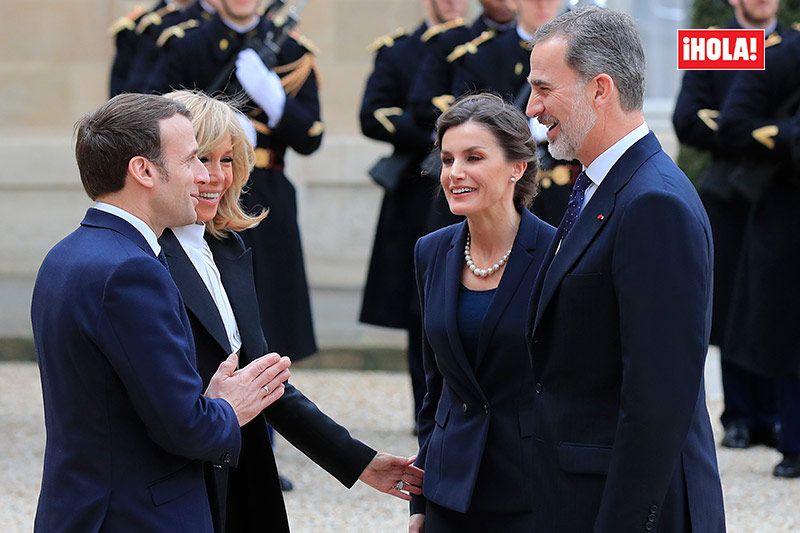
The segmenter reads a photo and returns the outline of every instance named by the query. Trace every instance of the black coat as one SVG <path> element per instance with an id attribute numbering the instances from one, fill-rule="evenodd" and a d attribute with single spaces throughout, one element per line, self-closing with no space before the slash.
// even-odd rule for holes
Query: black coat
<path id="1" fill-rule="evenodd" d="M 768 377 L 778 377 L 798 373 L 800 367 L 800 330 L 796 324 L 800 311 L 800 282 L 795 271 L 800 261 L 800 236 L 796 222 L 800 217 L 800 180 L 793 159 L 800 133 L 796 103 L 787 115 L 779 109 L 796 96 L 800 83 L 800 34 L 792 31 L 784 34 L 782 43 L 766 50 L 766 70 L 741 73 L 722 109 L 719 124 L 721 140 L 763 167 L 773 164 L 778 165 L 778 172 L 767 184 L 760 197 L 751 205 L 743 247 L 739 280 L 734 295 L 726 341 L 730 359 L 747 369 Z"/>
<path id="2" fill-rule="evenodd" d="M 426 216 L 438 185 L 437 180 L 420 175 L 420 164 L 432 145 L 429 131 L 415 123 L 408 106 L 408 94 L 426 46 L 420 39 L 427 26 L 423 23 L 412 34 L 395 35 L 377 51 L 373 71 L 367 81 L 360 112 L 361 130 L 367 137 L 392 144 L 395 156 L 409 157 L 409 163 L 397 188 L 384 194 L 373 246 L 363 297 L 360 322 L 387 327 L 407 329 L 412 322 L 420 320 L 416 304 L 413 264 L 413 251 L 415 243 L 425 232 Z"/>
<path id="3" fill-rule="evenodd" d="M 159 0 L 150 10 L 137 9 L 129 14 L 119 18 L 114 22 L 109 30 L 115 41 L 115 53 L 109 77 L 109 97 L 113 97 L 125 91 L 127 86 L 128 79 L 136 57 L 137 47 L 141 38 L 140 34 L 136 30 L 137 26 L 143 17 L 165 8 L 166 4 L 165 0 Z"/>
<path id="4" fill-rule="evenodd" d="M 697 149 L 708 151 L 712 156 L 712 161 L 702 177 L 699 186 L 700 195 L 710 219 L 714 240 L 714 297 L 712 319 L 711 343 L 722 347 L 722 357 L 727 359 L 728 351 L 725 342 L 732 297 L 738 277 L 739 259 L 749 211 L 749 203 L 737 189 L 731 178 L 740 159 L 742 153 L 722 141 L 717 133 L 719 113 L 739 72 L 730 70 L 695 70 L 685 72 L 672 119 L 678 139 L 683 143 Z M 771 47 L 786 30 L 780 27 L 767 38 L 767 48 Z M 739 24 L 734 20 L 727 25 L 726 29 L 740 29 Z"/>
<path id="5" fill-rule="evenodd" d="M 273 453 L 267 431 L 267 424 L 271 425 L 292 444 L 346 486 L 351 487 L 377 452 L 350 436 L 347 430 L 328 417 L 297 389 L 287 382 L 284 396 L 242 428 L 242 446 L 237 469 L 206 466 L 206 480 L 216 531 L 241 532 L 262 532 L 267 522 L 271 531 L 288 531 L 288 524 Z M 230 344 L 219 312 L 204 283 L 173 233 L 167 228 L 159 240 L 167 259 L 171 274 L 183 297 L 194 338 L 199 372 L 206 387 L 219 365 L 230 354 Z M 257 301 L 253 283 L 252 254 L 238 235 L 232 234 L 223 240 L 206 236 L 235 316 L 242 342 L 240 353 L 240 368 L 269 351 L 260 326 Z"/>
<path id="6" fill-rule="evenodd" d="M 283 116 L 274 129 L 267 128 L 268 116 L 252 102 L 248 102 L 249 115 L 257 130 L 256 165 L 242 197 L 242 205 L 250 212 L 269 207 L 270 215 L 255 228 L 244 232 L 242 236 L 253 249 L 256 285 L 263 328 L 274 350 L 295 360 L 311 355 L 317 350 L 313 327 L 309 295 L 298 224 L 295 188 L 284 173 L 284 155 L 288 148 L 306 156 L 319 148 L 323 132 L 313 54 L 297 40 L 290 38 L 284 43 L 275 71 L 286 81 L 287 98 Z M 250 37 L 263 37 L 271 25 L 264 17 L 258 27 L 243 36 L 232 31 L 217 17 L 172 44 L 159 61 L 149 86 L 160 91 L 183 87 L 204 90 L 213 82 L 217 75 Z"/>

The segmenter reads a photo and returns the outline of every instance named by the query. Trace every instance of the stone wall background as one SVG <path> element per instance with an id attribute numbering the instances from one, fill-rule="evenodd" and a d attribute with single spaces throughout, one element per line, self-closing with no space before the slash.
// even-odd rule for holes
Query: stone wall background
<path id="1" fill-rule="evenodd" d="M 72 127 L 76 120 L 102 103 L 107 96 L 107 79 L 114 46 L 106 31 L 111 22 L 134 7 L 138 2 L 123 0 L 3 0 L 0 4 L 0 212 L 5 218 L 0 238 L 0 338 L 30 337 L 29 306 L 31 289 L 37 268 L 48 248 L 77 226 L 90 202 L 82 191 L 72 152 Z M 298 189 L 300 218 L 318 337 L 322 348 L 375 346 L 400 347 L 405 343 L 403 332 L 357 325 L 356 318 L 382 192 L 370 180 L 365 172 L 378 156 L 387 153 L 390 148 L 360 136 L 357 114 L 364 84 L 372 65 L 372 56 L 366 49 L 371 40 L 400 26 L 414 27 L 422 14 L 417 0 L 311 0 L 302 15 L 300 30 L 320 48 L 318 63 L 322 76 L 321 97 L 327 130 L 321 149 L 310 157 L 289 156 L 288 173 Z M 662 82 L 646 104 L 648 122 L 671 153 L 676 145 L 669 121 L 678 79 L 674 74 L 666 85 Z M 644 40 L 662 50 L 661 37 L 648 36 L 643 25 Z M 631 12 L 633 2 L 621 0 L 607 4 Z M 671 63 L 658 68 L 659 75 L 676 68 Z M 680 8 L 688 0 L 672 0 Z"/>

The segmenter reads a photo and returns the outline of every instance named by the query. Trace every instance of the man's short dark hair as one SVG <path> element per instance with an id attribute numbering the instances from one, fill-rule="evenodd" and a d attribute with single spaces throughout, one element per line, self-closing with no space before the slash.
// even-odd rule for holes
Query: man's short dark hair
<path id="1" fill-rule="evenodd" d="M 76 141 L 75 154 L 83 186 L 90 199 L 121 190 L 124 186 L 129 162 L 133 157 L 142 156 L 163 169 L 160 132 L 160 121 L 179 114 L 190 119 L 192 114 L 182 104 L 161 96 L 127 93 L 114 97 L 94 112 L 86 115 L 76 125 Z"/>

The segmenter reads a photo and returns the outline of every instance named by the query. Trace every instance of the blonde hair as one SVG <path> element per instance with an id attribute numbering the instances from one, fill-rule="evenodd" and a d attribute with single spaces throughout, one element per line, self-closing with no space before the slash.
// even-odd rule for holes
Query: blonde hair
<path id="1" fill-rule="evenodd" d="M 212 152 L 229 134 L 232 147 L 232 159 L 233 181 L 220 200 L 215 217 L 206 223 L 206 231 L 217 238 L 226 238 L 229 231 L 239 232 L 256 226 L 267 216 L 267 210 L 262 210 L 259 214 L 251 216 L 244 212 L 240 204 L 240 196 L 254 166 L 255 158 L 253 149 L 237 116 L 239 112 L 232 104 L 219 98 L 215 98 L 198 91 L 180 90 L 163 95 L 182 104 L 192 113 L 192 123 L 199 148 L 198 157 Z"/>

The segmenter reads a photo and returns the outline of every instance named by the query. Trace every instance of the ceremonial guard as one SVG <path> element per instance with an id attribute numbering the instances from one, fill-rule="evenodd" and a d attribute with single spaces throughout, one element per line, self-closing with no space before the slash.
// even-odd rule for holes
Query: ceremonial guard
<path id="1" fill-rule="evenodd" d="M 766 50 L 766 70 L 740 73 L 723 104 L 719 121 L 720 142 L 743 157 L 735 184 L 751 200 L 725 341 L 728 360 L 752 372 L 776 381 L 778 412 L 781 429 L 778 448 L 784 459 L 772 470 L 775 477 L 800 477 L 800 340 L 797 318 L 800 314 L 800 284 L 796 270 L 800 260 L 800 236 L 796 222 L 800 217 L 800 181 L 798 145 L 800 141 L 800 124 L 797 113 L 800 100 L 800 33 L 784 32 L 780 42 Z"/>
<path id="2" fill-rule="evenodd" d="M 163 49 L 163 40 L 162 35 L 169 35 L 174 32 L 190 30 L 211 19 L 216 11 L 214 7 L 205 0 L 192 0 L 179 2 L 175 0 L 165 8 L 166 12 L 162 14 L 155 12 L 143 17 L 136 30 L 140 35 L 135 56 L 125 88 L 126 92 L 146 92 L 151 74 Z"/>
<path id="3" fill-rule="evenodd" d="M 109 85 L 109 96 L 112 97 L 125 91 L 126 84 L 135 58 L 139 35 L 136 31 L 137 26 L 145 15 L 156 12 L 166 7 L 166 2 L 162 0 L 148 11 L 139 5 L 126 15 L 118 18 L 110 27 L 107 33 L 115 39 L 115 53 L 110 74 Z"/>
<path id="4" fill-rule="evenodd" d="M 425 393 L 424 372 L 421 353 L 422 345 L 421 327 L 414 274 L 413 253 L 415 243 L 425 232 L 426 218 L 436 185 L 432 180 L 420 176 L 420 164 L 430 150 L 432 143 L 430 130 L 415 123 L 408 106 L 408 95 L 416 72 L 425 47 L 422 37 L 433 24 L 454 20 L 465 12 L 467 1 L 445 2 L 438 0 L 423 0 L 427 19 L 411 33 L 401 29 L 375 40 L 370 49 L 376 52 L 374 68 L 367 82 L 360 110 L 361 130 L 367 137 L 392 144 L 393 154 L 380 160 L 371 170 L 371 175 L 385 190 L 372 252 L 359 321 L 363 323 L 408 330 L 408 361 L 412 384 L 415 421 Z"/>
<path id="5" fill-rule="evenodd" d="M 272 349 L 295 360 L 311 355 L 317 350 L 313 327 L 297 214 L 295 189 L 284 173 L 284 159 L 287 147 L 306 156 L 319 148 L 324 128 L 321 121 L 314 48 L 307 39 L 292 31 L 280 48 L 276 65 L 271 70 L 248 44 L 262 43 L 267 34 L 276 28 L 267 16 L 258 15 L 258 0 L 244 1 L 220 0 L 220 11 L 212 20 L 193 31 L 177 37 L 159 61 L 152 83 L 159 92 L 174 88 L 192 88 L 211 92 L 222 89 L 231 94 L 243 90 L 248 98 L 246 109 L 257 134 L 255 167 L 241 203 L 251 212 L 269 208 L 269 215 L 259 226 L 242 234 L 254 254 L 255 279 L 264 331 Z M 211 87 L 221 78 L 222 87 Z"/>
<path id="6" fill-rule="evenodd" d="M 453 70 L 452 94 L 458 97 L 466 93 L 480 91 L 494 92 L 524 111 L 530 94 L 530 86 L 527 80 L 530 68 L 530 40 L 539 27 L 559 14 L 561 0 L 515 0 L 517 8 L 517 22 L 515 30 L 499 33 L 494 30 L 486 30 L 477 37 L 454 48 L 446 58 Z M 547 150 L 546 129 L 535 119 L 530 119 L 532 134 L 536 138 L 539 169 L 537 176 L 540 190 L 530 209 L 537 217 L 557 227 L 565 211 L 571 189 L 575 179 L 582 169 L 580 163 L 555 160 Z"/>
<path id="7" fill-rule="evenodd" d="M 720 349 L 725 407 L 721 419 L 726 432 L 720 444 L 729 448 L 747 448 L 752 444 L 765 444 L 774 447 L 777 443 L 777 412 L 774 381 L 737 365 L 730 359 L 731 349 L 726 343 L 732 297 L 742 279 L 748 275 L 740 261 L 743 240 L 751 203 L 739 186 L 736 175 L 744 170 L 739 168 L 741 152 L 719 137 L 717 119 L 739 72 L 730 70 L 695 70 L 685 72 L 673 117 L 673 123 L 678 139 L 683 143 L 697 149 L 709 151 L 713 159 L 699 182 L 699 193 L 711 223 L 714 245 L 714 286 L 711 343 Z M 777 24 L 778 1 L 754 4 L 748 0 L 739 0 L 734 3 L 735 18 L 726 25 L 725 29 L 764 28 L 767 49 L 780 44 L 786 31 Z M 760 353 L 767 347 L 751 346 Z M 753 170 L 757 175 L 761 170 L 754 166 Z"/>

